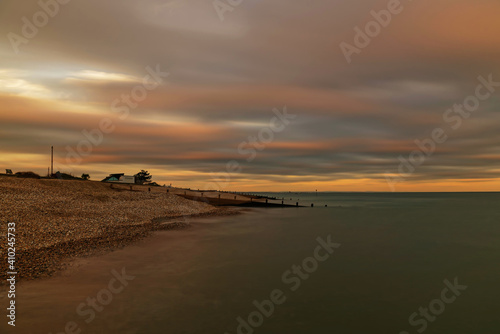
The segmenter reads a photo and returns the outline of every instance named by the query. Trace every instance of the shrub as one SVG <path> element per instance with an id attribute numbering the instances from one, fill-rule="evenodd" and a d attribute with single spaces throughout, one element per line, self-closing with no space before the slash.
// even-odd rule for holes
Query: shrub
<path id="1" fill-rule="evenodd" d="M 22 178 L 29 178 L 40 179 L 40 176 L 37 174 L 31 171 L 26 171 L 28 172 L 19 172 L 15 173 L 16 176 Z"/>

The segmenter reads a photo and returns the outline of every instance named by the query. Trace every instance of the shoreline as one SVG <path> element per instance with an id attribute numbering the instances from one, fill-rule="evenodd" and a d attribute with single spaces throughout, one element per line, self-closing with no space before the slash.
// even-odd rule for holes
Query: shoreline
<path id="1" fill-rule="evenodd" d="M 191 228 L 191 224 L 187 220 L 202 218 L 220 217 L 241 214 L 242 211 L 227 209 L 222 209 L 215 212 L 198 214 L 194 214 L 189 216 L 171 217 L 166 218 L 162 217 L 154 218 L 151 222 L 140 225 L 127 225 L 119 227 L 125 232 L 125 235 L 115 234 L 116 230 L 110 231 L 99 237 L 74 240 L 68 242 L 64 242 L 43 248 L 33 249 L 17 253 L 18 261 L 23 264 L 18 269 L 20 281 L 30 281 L 51 278 L 66 271 L 71 266 L 74 261 L 103 255 L 126 247 L 148 238 L 158 231 L 181 230 Z M 39 268 L 42 262 L 43 267 Z M 3 281 L 0 285 L 4 285 Z"/>
<path id="2" fill-rule="evenodd" d="M 48 278 L 64 271 L 71 262 L 83 258 L 101 255 L 127 246 L 150 236 L 156 231 L 189 228 L 189 221 L 197 218 L 222 216 L 240 214 L 241 210 L 213 206 L 206 203 L 188 200 L 173 194 L 154 192 L 125 192 L 119 189 L 113 189 L 102 182 L 11 178 L 0 177 L 0 208 L 2 212 L 0 231 L 2 236 L 7 235 L 7 222 L 16 222 L 16 267 L 18 281 L 27 281 Z M 0 285 L 5 285 L 7 266 L 7 259 L 2 256 L 0 267 L 2 279 Z M 0 254 L 7 254 L 7 242 L 0 244 Z"/>

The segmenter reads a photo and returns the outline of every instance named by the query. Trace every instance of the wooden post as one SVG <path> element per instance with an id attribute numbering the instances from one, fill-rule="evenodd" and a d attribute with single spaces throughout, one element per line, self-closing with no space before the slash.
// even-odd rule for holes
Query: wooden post
<path id="1" fill-rule="evenodd" d="M 298 202 L 296 202 L 296 207 L 298 207 Z"/>
<path id="2" fill-rule="evenodd" d="M 314 207 L 314 203 L 311 203 L 311 207 Z"/>
<path id="3" fill-rule="evenodd" d="M 53 146 L 51 146 L 51 175 L 53 175 Z"/>

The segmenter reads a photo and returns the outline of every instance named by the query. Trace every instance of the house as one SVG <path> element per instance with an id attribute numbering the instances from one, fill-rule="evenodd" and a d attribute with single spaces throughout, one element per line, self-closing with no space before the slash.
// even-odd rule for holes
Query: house
<path id="1" fill-rule="evenodd" d="M 131 175 L 126 175 L 123 173 L 118 173 L 114 174 L 111 174 L 101 181 L 104 182 L 113 182 L 117 183 L 134 184 L 136 183 L 135 176 Z"/>

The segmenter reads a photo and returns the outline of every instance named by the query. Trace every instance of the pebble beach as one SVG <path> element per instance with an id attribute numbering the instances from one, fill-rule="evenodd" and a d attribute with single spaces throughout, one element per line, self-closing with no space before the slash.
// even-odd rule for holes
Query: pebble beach
<path id="1" fill-rule="evenodd" d="M 94 181 L 75 181 L 51 179 L 32 179 L 0 176 L 0 233 L 2 241 L 7 234 L 7 223 L 14 222 L 16 226 L 16 266 L 19 279 L 27 280 L 52 276 L 66 266 L 71 259 L 93 255 L 119 248 L 149 235 L 154 231 L 189 227 L 190 218 L 204 216 L 233 214 L 234 211 L 213 206 L 203 202 L 190 201 L 156 187 L 150 193 L 147 187 L 133 187 L 139 189 L 132 191 L 126 188 Z M 0 243 L 0 254 L 7 254 L 7 241 Z M 4 276 L 7 271 L 7 263 L 0 263 L 0 271 Z"/>

